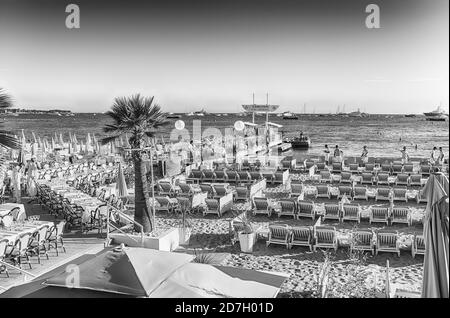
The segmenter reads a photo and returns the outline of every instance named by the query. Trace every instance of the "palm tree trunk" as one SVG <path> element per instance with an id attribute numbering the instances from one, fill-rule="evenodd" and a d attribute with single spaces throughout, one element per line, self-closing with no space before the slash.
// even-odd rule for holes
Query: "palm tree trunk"
<path id="1" fill-rule="evenodd" d="M 152 221 L 150 217 L 150 213 L 151 209 L 149 200 L 147 179 L 146 176 L 146 169 L 145 162 L 141 159 L 140 154 L 134 158 L 135 178 L 135 221 L 143 226 L 144 232 L 147 233 L 152 231 L 153 227 Z M 141 230 L 135 226 L 136 232 Z"/>

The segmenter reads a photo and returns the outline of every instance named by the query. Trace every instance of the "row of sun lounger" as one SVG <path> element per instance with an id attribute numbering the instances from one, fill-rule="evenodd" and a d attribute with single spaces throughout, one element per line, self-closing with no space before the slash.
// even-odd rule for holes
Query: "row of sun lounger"
<path id="1" fill-rule="evenodd" d="M 311 251 L 315 251 L 319 248 L 331 248 L 336 251 L 339 246 L 336 228 L 329 226 L 315 226 L 313 227 L 307 226 L 269 225 L 269 236 L 266 243 L 268 247 L 271 244 L 285 245 L 289 250 L 294 246 L 307 246 Z M 360 229 L 352 231 L 351 235 L 350 250 L 370 251 L 374 255 L 378 255 L 379 252 L 388 252 L 395 253 L 400 257 L 400 245 L 398 232 L 394 231 L 380 230 L 376 232 L 369 229 Z M 411 248 L 412 256 L 425 253 L 425 245 L 423 235 L 414 235 Z"/>
<path id="2" fill-rule="evenodd" d="M 250 184 L 256 181 L 261 180 L 265 178 L 267 183 L 276 184 L 283 184 L 283 171 L 269 172 L 251 171 L 251 172 L 244 170 L 239 171 L 231 170 L 192 170 L 186 179 L 186 183 L 217 183 L 247 184 Z"/>

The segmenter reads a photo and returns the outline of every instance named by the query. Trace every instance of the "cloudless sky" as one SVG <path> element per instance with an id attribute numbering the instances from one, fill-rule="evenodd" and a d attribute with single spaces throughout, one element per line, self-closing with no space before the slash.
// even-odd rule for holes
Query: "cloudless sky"
<path id="1" fill-rule="evenodd" d="M 252 102 L 252 92 L 256 94 L 256 103 L 265 103 L 265 93 L 269 92 L 270 103 L 281 105 L 280 111 L 303 112 L 304 103 L 308 112 L 336 112 L 338 105 L 348 111 L 359 109 L 372 113 L 419 113 L 433 110 L 441 102 L 448 112 L 449 96 L 449 0 L 339 0 L 289 0 L 238 0 L 133 1 L 100 1 L 0 0 L 0 83 L 14 98 L 16 107 L 40 109 L 58 108 L 81 112 L 103 112 L 110 108 L 114 97 L 136 93 L 154 96 L 165 111 L 186 112 L 203 109 L 212 112 L 235 112 L 243 110 L 239 105 Z M 65 6 L 70 3 L 79 4 L 81 12 L 81 29 L 71 31 L 65 27 Z M 370 3 L 378 4 L 381 11 L 381 29 L 367 29 L 365 7 Z"/>

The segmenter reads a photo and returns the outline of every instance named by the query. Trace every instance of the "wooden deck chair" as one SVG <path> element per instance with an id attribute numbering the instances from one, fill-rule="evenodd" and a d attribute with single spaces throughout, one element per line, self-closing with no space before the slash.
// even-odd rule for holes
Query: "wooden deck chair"
<path id="1" fill-rule="evenodd" d="M 345 195 L 349 198 L 351 199 L 353 192 L 353 188 L 350 186 L 339 186 L 338 189 L 338 199 L 342 198 Z"/>
<path id="2" fill-rule="evenodd" d="M 159 204 L 155 206 L 156 213 L 157 212 L 165 212 L 169 213 L 173 212 L 177 205 L 178 204 L 174 204 L 168 197 L 155 197 L 156 202 Z"/>
<path id="3" fill-rule="evenodd" d="M 351 234 L 351 239 L 350 250 L 352 251 L 357 250 L 366 251 L 370 251 L 374 256 L 375 252 L 375 240 L 373 231 L 368 229 L 355 229 Z"/>
<path id="4" fill-rule="evenodd" d="M 315 198 L 326 198 L 330 199 L 331 197 L 330 187 L 327 185 L 317 185 L 316 188 Z"/>
<path id="5" fill-rule="evenodd" d="M 297 203 L 298 208 L 297 215 L 297 220 L 301 217 L 305 217 L 310 218 L 315 221 L 316 213 L 316 209 L 315 205 L 313 201 L 299 200 Z"/>
<path id="6" fill-rule="evenodd" d="M 426 164 L 422 164 L 421 166 L 420 164 L 420 173 L 424 176 L 428 177 L 431 173 L 431 169 L 432 169 L 431 165 Z"/>
<path id="7" fill-rule="evenodd" d="M 340 162 L 336 162 L 332 163 L 332 173 L 339 173 L 339 175 L 342 171 L 342 163 Z"/>
<path id="8" fill-rule="evenodd" d="M 255 217 L 256 214 L 265 214 L 269 217 L 271 216 L 271 212 L 272 212 L 268 202 L 267 198 L 260 198 L 257 197 L 253 198 L 253 206 L 252 213 Z"/>
<path id="9" fill-rule="evenodd" d="M 252 171 L 251 173 L 250 171 L 250 176 L 252 181 L 258 181 L 263 179 L 263 178 L 262 174 L 258 171 Z"/>
<path id="10" fill-rule="evenodd" d="M 412 221 L 410 209 L 406 207 L 395 207 L 392 209 L 391 216 L 391 224 L 396 223 L 404 223 L 410 226 L 412 225 Z"/>
<path id="11" fill-rule="evenodd" d="M 228 194 L 227 188 L 223 185 L 214 185 L 213 188 L 214 192 L 213 199 L 219 199 L 224 196 Z"/>
<path id="12" fill-rule="evenodd" d="M 320 182 L 323 183 L 327 183 L 327 182 L 331 183 L 332 179 L 331 174 L 328 170 L 326 171 L 320 171 Z"/>
<path id="13" fill-rule="evenodd" d="M 316 226 L 314 230 L 314 243 L 313 248 L 315 252 L 318 248 L 331 248 L 337 251 L 338 245 L 337 235 L 336 228 L 331 226 Z"/>
<path id="14" fill-rule="evenodd" d="M 419 190 L 416 197 L 417 203 L 418 204 L 423 203 L 427 203 L 428 201 L 428 200 L 427 196 L 423 194 L 423 188 Z"/>
<path id="15" fill-rule="evenodd" d="M 379 252 L 386 252 L 395 253 L 400 257 L 399 239 L 398 241 L 399 236 L 397 231 L 387 230 L 378 230 L 376 236 L 376 254 L 377 256 Z"/>
<path id="16" fill-rule="evenodd" d="M 391 174 L 392 170 L 392 168 L 391 164 L 382 164 L 381 167 L 381 172 L 385 172 L 386 173 Z"/>
<path id="17" fill-rule="evenodd" d="M 356 163 L 355 165 L 354 163 L 352 164 L 353 163 L 349 164 L 349 170 L 351 174 L 359 174 L 359 164 Z"/>
<path id="18" fill-rule="evenodd" d="M 422 175 L 420 174 L 414 174 L 410 175 L 410 186 L 419 186 L 423 185 L 421 183 Z"/>
<path id="19" fill-rule="evenodd" d="M 278 217 L 285 216 L 292 216 L 295 220 L 296 216 L 296 202 L 292 200 L 281 200 L 280 203 L 280 208 L 278 211 Z"/>
<path id="20" fill-rule="evenodd" d="M 361 174 L 361 178 L 360 183 L 363 184 L 368 184 L 373 185 L 373 174 L 370 172 L 364 172 Z"/>
<path id="21" fill-rule="evenodd" d="M 343 222 L 347 220 L 352 221 L 357 221 L 359 224 L 361 220 L 361 208 L 359 204 L 344 204 L 342 208 L 342 220 Z"/>
<path id="22" fill-rule="evenodd" d="M 179 183 L 180 190 L 178 194 L 179 197 L 189 197 L 193 196 L 194 192 L 194 191 L 191 185 L 186 183 Z"/>
<path id="23" fill-rule="evenodd" d="M 311 252 L 313 248 L 312 245 L 312 234 L 311 227 L 307 226 L 293 226 L 295 227 L 291 227 L 291 238 L 289 248 L 292 248 L 292 246 L 308 246 Z"/>
<path id="24" fill-rule="evenodd" d="M 353 193 L 353 199 L 355 200 L 359 199 L 368 201 L 367 186 L 355 186 Z"/>
<path id="25" fill-rule="evenodd" d="M 266 180 L 267 184 L 271 184 L 273 183 L 274 175 L 272 172 L 263 172 L 262 174 L 263 176 Z"/>
<path id="26" fill-rule="evenodd" d="M 407 193 L 407 189 L 405 188 L 393 188 L 393 200 L 396 201 L 402 201 L 407 202 L 408 200 Z"/>
<path id="27" fill-rule="evenodd" d="M 405 164 L 403 167 L 403 172 L 410 175 L 413 174 L 414 169 L 414 165 L 412 164 Z"/>
<path id="28" fill-rule="evenodd" d="M 220 217 L 221 217 L 220 207 L 219 200 L 215 199 L 206 199 L 205 201 L 206 205 L 205 209 L 203 211 L 203 216 L 207 215 L 208 214 L 217 214 L 219 218 Z"/>
<path id="29" fill-rule="evenodd" d="M 422 234 L 415 234 L 412 241 L 411 250 L 412 257 L 415 258 L 415 255 L 420 254 L 420 255 L 424 255 L 425 253 L 425 246 L 424 235 Z"/>
<path id="30" fill-rule="evenodd" d="M 410 183 L 410 178 L 408 174 L 406 174 L 400 173 L 402 174 L 398 174 L 395 183 L 397 185 L 403 185 L 408 186 Z"/>
<path id="31" fill-rule="evenodd" d="M 400 163 L 400 165 L 393 165 L 392 168 L 392 173 L 393 175 L 397 175 L 403 173 L 403 167 Z"/>
<path id="32" fill-rule="evenodd" d="M 239 176 L 236 171 L 232 170 L 227 170 L 226 173 L 226 182 L 230 183 L 234 183 L 234 184 L 238 182 L 239 180 Z"/>
<path id="33" fill-rule="evenodd" d="M 301 183 L 291 183 L 291 191 L 290 195 L 291 199 L 293 197 L 297 198 L 296 197 L 300 196 L 303 190 L 303 184 Z"/>
<path id="34" fill-rule="evenodd" d="M 215 170 L 214 175 L 215 173 L 215 182 L 222 182 L 222 183 L 226 181 L 227 177 L 227 176 L 224 170 Z"/>
<path id="35" fill-rule="evenodd" d="M 207 193 L 208 198 L 212 198 L 214 195 L 214 191 L 213 187 L 209 184 L 200 184 L 199 186 L 201 190 L 201 192 L 206 193 Z"/>
<path id="36" fill-rule="evenodd" d="M 238 179 L 239 179 L 238 183 L 246 185 L 252 182 L 251 179 L 250 175 L 248 171 L 239 171 L 238 174 Z"/>
<path id="37" fill-rule="evenodd" d="M 278 171 L 273 174 L 272 184 L 279 184 L 277 185 L 283 184 L 283 171 Z"/>
<path id="38" fill-rule="evenodd" d="M 173 187 L 171 183 L 167 182 L 159 182 L 158 185 L 159 190 L 158 194 L 162 196 L 166 196 L 166 195 L 170 197 L 176 194 L 175 188 Z"/>
<path id="39" fill-rule="evenodd" d="M 324 213 L 323 219 L 324 221 L 328 219 L 338 220 L 339 223 L 341 220 L 341 213 L 340 208 L 338 204 L 326 204 L 324 205 L 325 211 L 325 215 Z"/>
<path id="40" fill-rule="evenodd" d="M 373 174 L 375 166 L 374 164 L 370 163 L 366 163 L 364 166 L 364 172 L 371 172 L 369 173 Z"/>
<path id="41" fill-rule="evenodd" d="M 379 187 L 376 191 L 375 201 L 390 201 L 391 195 L 391 188 L 386 188 Z"/>
<path id="42" fill-rule="evenodd" d="M 289 250 L 290 245 L 291 233 L 290 229 L 288 225 L 269 225 L 269 236 L 267 241 L 266 244 L 268 247 L 270 244 L 274 244 L 285 245 Z"/>
<path id="43" fill-rule="evenodd" d="M 386 223 L 387 226 L 389 222 L 389 209 L 386 207 L 371 207 L 370 210 L 369 218 L 369 222 L 370 224 L 375 223 Z"/>
<path id="44" fill-rule="evenodd" d="M 249 189 L 245 186 L 238 186 L 240 187 L 236 187 L 235 190 L 236 191 L 234 194 L 234 201 L 242 200 L 247 201 L 245 200 L 249 199 Z"/>
<path id="45" fill-rule="evenodd" d="M 325 162 L 317 162 L 316 165 L 316 169 L 319 171 L 327 171 L 327 168 Z"/>
<path id="46" fill-rule="evenodd" d="M 314 161 L 312 161 L 306 160 L 304 164 L 305 168 L 305 170 L 309 170 L 310 168 L 314 166 L 316 171 L 317 168 Z"/>
<path id="47" fill-rule="evenodd" d="M 215 178 L 215 175 L 213 170 L 203 170 L 202 173 L 202 182 L 209 183 L 210 183 L 214 182 Z"/>
<path id="48" fill-rule="evenodd" d="M 345 183 L 352 184 L 353 182 L 351 178 L 352 174 L 351 172 L 343 172 L 345 171 L 341 172 L 341 176 L 340 183 Z"/>
<path id="49" fill-rule="evenodd" d="M 389 185 L 389 175 L 390 174 L 381 172 L 377 174 L 376 179 L 376 184 L 379 185 Z"/>
<path id="50" fill-rule="evenodd" d="M 200 182 L 202 178 L 202 171 L 198 170 L 191 170 L 191 171 L 187 178 L 186 179 L 186 183 L 200 183 Z"/>

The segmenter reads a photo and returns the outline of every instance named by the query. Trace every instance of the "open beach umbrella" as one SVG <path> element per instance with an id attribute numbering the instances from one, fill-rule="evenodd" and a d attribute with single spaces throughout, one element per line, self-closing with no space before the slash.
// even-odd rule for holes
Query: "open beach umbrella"
<path id="1" fill-rule="evenodd" d="M 119 161 L 118 173 L 116 181 L 116 185 L 117 195 L 119 197 L 125 197 L 128 195 L 128 191 L 126 183 L 125 178 L 123 171 L 122 165 Z"/>
<path id="2" fill-rule="evenodd" d="M 442 174 L 431 174 L 423 191 L 428 200 L 424 224 L 424 232 L 425 248 L 422 293 L 422 298 L 449 298 L 449 204 L 448 200 L 449 196 L 449 182 L 446 176 Z"/>

